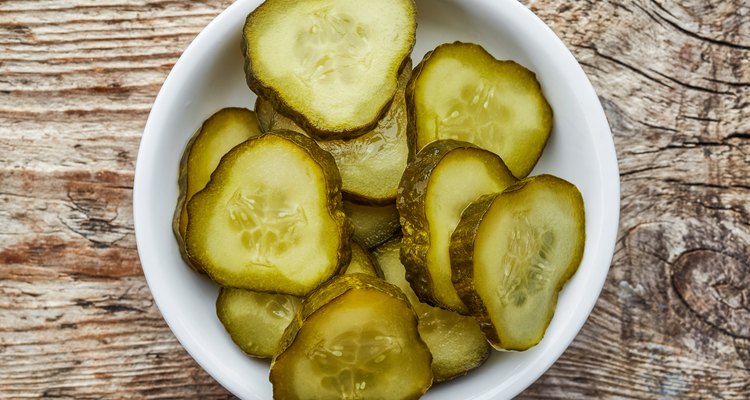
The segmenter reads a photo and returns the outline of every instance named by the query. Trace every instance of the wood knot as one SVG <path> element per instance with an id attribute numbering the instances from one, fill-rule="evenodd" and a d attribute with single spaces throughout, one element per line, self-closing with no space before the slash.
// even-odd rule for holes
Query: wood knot
<path id="1" fill-rule="evenodd" d="M 681 255 L 675 262 L 672 277 L 672 283 L 678 294 L 692 312 L 703 321 L 724 333 L 736 338 L 750 339 L 750 265 L 745 261 L 739 260 L 733 257 L 710 250 L 696 250 Z"/>

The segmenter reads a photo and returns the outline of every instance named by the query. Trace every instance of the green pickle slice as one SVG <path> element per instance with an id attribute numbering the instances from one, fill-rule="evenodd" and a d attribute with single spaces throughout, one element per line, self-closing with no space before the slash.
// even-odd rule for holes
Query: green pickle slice
<path id="1" fill-rule="evenodd" d="M 274 399 L 417 399 L 431 386 L 433 378 L 431 368 L 431 354 L 419 335 L 416 316 L 408 301 L 398 288 L 377 278 L 362 274 L 341 275 L 309 296 L 298 318 L 287 328 L 285 349 L 275 357 L 271 365 L 270 380 L 273 385 Z"/>
<path id="2" fill-rule="evenodd" d="M 185 251 L 184 241 L 188 219 L 187 210 L 187 203 L 193 195 L 205 187 L 222 156 L 241 142 L 261 134 L 254 112 L 243 108 L 224 108 L 214 114 L 204 122 L 199 130 L 189 141 L 183 154 L 180 166 L 178 183 L 180 192 L 173 220 L 173 230 L 184 260 L 193 268 L 201 272 L 201 268 L 191 261 Z"/>
<path id="3" fill-rule="evenodd" d="M 454 284 L 460 296 L 480 322 L 485 333 L 494 347 L 509 350 L 526 350 L 541 341 L 554 313 L 559 291 L 577 269 L 582 258 L 585 239 L 585 212 L 581 194 L 573 184 L 551 175 L 542 175 L 526 179 L 498 194 L 484 196 L 465 210 L 458 226 L 452 236 L 450 247 Z"/>
<path id="4" fill-rule="evenodd" d="M 294 296 L 250 291 L 225 287 L 221 289 L 216 304 L 217 316 L 238 347 L 250 356 L 261 358 L 271 358 L 280 351 L 285 331 L 301 308 L 302 299 Z"/>
<path id="5" fill-rule="evenodd" d="M 248 16 L 243 31 L 243 44 L 247 84 L 254 92 L 270 101 L 276 109 L 289 116 L 308 133 L 324 139 L 355 137 L 373 128 L 386 111 L 396 92 L 398 76 L 410 53 L 415 41 L 416 25 L 416 7 L 413 0 L 383 0 L 375 2 L 354 2 L 347 0 L 266 0 Z"/>
<path id="6" fill-rule="evenodd" d="M 378 247 L 374 252 L 376 258 L 385 276 L 386 281 L 400 288 L 409 300 L 417 313 L 419 321 L 418 327 L 420 335 L 433 355 L 432 366 L 435 382 L 447 381 L 463 375 L 483 364 L 489 356 L 491 348 L 478 322 L 475 318 L 439 308 L 420 302 L 405 277 L 405 269 L 399 258 L 401 242 L 400 238 L 390 241 Z"/>
<path id="7" fill-rule="evenodd" d="M 403 244 L 401 248 L 401 259 L 407 271 L 407 278 L 421 300 L 430 304 L 462 313 L 468 312 L 452 284 L 449 248 L 451 234 L 456 226 L 465 207 L 484 194 L 499 192 L 517 181 L 497 155 L 468 143 L 451 140 L 441 140 L 431 143 L 418 153 L 414 162 L 409 164 L 401 181 L 397 205 L 400 214 L 403 234 Z"/>
<path id="8" fill-rule="evenodd" d="M 416 68 L 406 93 L 409 112 L 410 129 L 416 138 L 417 150 L 437 139 L 453 139 L 467 141 L 498 154 L 517 178 L 524 178 L 530 173 L 540 157 L 551 132 L 553 121 L 553 114 L 534 73 L 514 62 L 497 60 L 483 48 L 476 44 L 456 42 L 440 45 L 428 54 Z"/>
<path id="9" fill-rule="evenodd" d="M 404 91 L 411 75 L 411 64 L 410 59 L 400 73 L 398 90 L 390 107 L 374 129 L 356 138 L 345 140 L 317 140 L 318 144 L 333 155 L 341 174 L 344 194 L 349 198 L 364 203 L 385 205 L 394 202 L 400 179 L 409 159 L 414 158 L 413 141 L 407 138 L 407 116 Z M 275 110 L 270 102 L 258 96 L 255 107 L 261 129 L 265 132 L 278 129 L 287 129 L 306 134 L 303 129 L 291 120 Z"/>
<path id="10" fill-rule="evenodd" d="M 231 150 L 221 161 L 205 189 L 193 196 L 188 205 L 189 222 L 187 227 L 186 246 L 190 258 L 200 265 L 214 281 L 223 286 L 303 296 L 330 278 L 349 262 L 351 228 L 343 209 L 340 188 L 340 177 L 332 157 L 317 146 L 313 140 L 292 131 L 275 131 L 246 141 Z"/>

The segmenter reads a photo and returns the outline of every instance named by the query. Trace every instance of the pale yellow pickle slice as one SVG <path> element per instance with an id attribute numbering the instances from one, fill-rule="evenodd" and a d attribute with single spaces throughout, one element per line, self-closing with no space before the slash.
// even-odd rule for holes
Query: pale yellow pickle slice
<path id="1" fill-rule="evenodd" d="M 416 138 L 417 151 L 436 139 L 455 139 L 469 142 L 499 154 L 516 178 L 524 178 L 530 173 L 540 157 L 552 130 L 553 114 L 534 73 L 513 61 L 498 60 L 477 44 L 456 42 L 441 45 L 428 54 L 416 68 L 406 93 L 409 112 L 410 129 Z"/>
<path id="2" fill-rule="evenodd" d="M 348 0 L 267 0 L 248 16 L 243 31 L 243 46 L 245 58 L 245 72 L 248 85 L 254 92 L 270 101 L 276 109 L 289 116 L 308 133 L 323 139 L 355 137 L 373 128 L 386 111 L 396 92 L 398 76 L 410 53 L 415 41 L 416 25 L 416 7 L 413 0 L 352 1 Z"/>
<path id="3" fill-rule="evenodd" d="M 585 214 L 582 196 L 574 184 L 548 174 L 528 178 L 509 188 L 503 193 L 484 196 L 465 210 L 458 226 L 452 236 L 450 247 L 454 284 L 460 296 L 480 322 L 485 333 L 494 347 L 509 350 L 526 350 L 541 341 L 555 311 L 559 291 L 576 271 L 582 259 L 585 240 Z"/>
<path id="4" fill-rule="evenodd" d="M 351 260 L 349 264 L 344 271 L 345 274 L 349 274 L 360 273 L 382 278 L 383 274 L 374 256 L 355 240 L 353 240 L 351 244 L 352 253 Z"/>
<path id="5" fill-rule="evenodd" d="M 283 337 L 285 331 L 302 307 L 302 297 L 281 294 L 258 292 L 248 290 L 223 287 L 220 291 L 216 304 L 217 315 L 234 342 L 248 355 L 259 358 L 271 358 L 280 351 Z M 352 253 L 351 261 L 344 270 L 345 274 L 363 273 L 376 277 L 382 277 L 382 273 L 373 256 L 354 241 L 351 243 Z"/>
<path id="6" fill-rule="evenodd" d="M 273 359 L 270 376 L 275 399 L 417 399 L 432 385 L 431 354 L 418 333 L 416 316 L 408 301 L 398 288 L 377 278 L 362 274 L 342 275 L 312 294 L 305 302 L 298 319 L 287 329 L 285 349 Z"/>
<path id="7" fill-rule="evenodd" d="M 205 189 L 193 196 L 188 205 L 189 222 L 187 227 L 186 246 L 190 258 L 200 265 L 212 279 L 223 286 L 259 291 L 303 296 L 336 274 L 349 262 L 351 253 L 350 242 L 351 228 L 343 209 L 340 188 L 340 177 L 332 157 L 317 146 L 313 140 L 292 131 L 274 131 L 249 140 L 234 148 L 223 158 Z"/>
<path id="8" fill-rule="evenodd" d="M 399 231 L 400 226 L 398 209 L 395 204 L 380 206 L 364 205 L 349 201 L 344 200 L 344 210 L 352 223 L 353 229 L 353 237 L 365 247 L 371 249 L 383 243 L 392 237 Z"/>

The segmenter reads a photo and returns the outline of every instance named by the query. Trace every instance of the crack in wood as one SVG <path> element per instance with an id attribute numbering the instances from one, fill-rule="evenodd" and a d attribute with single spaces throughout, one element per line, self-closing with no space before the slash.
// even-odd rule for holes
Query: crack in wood
<path id="1" fill-rule="evenodd" d="M 711 94 L 716 95 L 732 95 L 733 93 L 728 91 L 724 91 L 706 88 L 687 83 L 673 77 L 671 77 L 663 73 L 652 68 L 649 68 L 649 70 L 662 77 L 683 87 L 693 90 Z"/>
<path id="2" fill-rule="evenodd" d="M 680 32 L 688 36 L 697 40 L 721 46 L 725 46 L 737 50 L 741 50 L 743 51 L 750 50 L 750 46 L 739 44 L 700 35 L 697 33 L 684 28 L 675 22 L 668 19 L 657 13 L 656 14 L 659 18 Z M 670 13 L 658 2 L 654 0 L 650 1 L 660 9 L 676 19 L 677 19 L 674 15 Z M 642 8 L 636 4 L 640 8 Z"/>
<path id="3" fill-rule="evenodd" d="M 694 187 L 704 188 L 727 189 L 737 189 L 750 190 L 750 184 L 746 185 L 742 184 L 731 184 L 725 185 L 717 183 L 702 182 L 694 181 L 684 181 L 672 178 L 665 178 L 664 182 L 668 183 Z"/>
<path id="4" fill-rule="evenodd" d="M 750 87 L 750 82 L 729 81 L 723 80 L 718 79 L 713 77 L 701 77 L 701 79 L 711 82 L 717 83 L 734 87 L 743 88 Z"/>
<path id="5" fill-rule="evenodd" d="M 607 55 L 601 52 L 593 45 L 580 45 L 576 47 L 578 47 L 590 50 L 594 52 L 596 56 L 600 57 L 615 64 L 625 68 L 648 80 L 670 89 L 674 90 L 675 88 L 666 83 L 647 74 L 643 71 L 638 68 L 616 58 L 612 56 Z"/>

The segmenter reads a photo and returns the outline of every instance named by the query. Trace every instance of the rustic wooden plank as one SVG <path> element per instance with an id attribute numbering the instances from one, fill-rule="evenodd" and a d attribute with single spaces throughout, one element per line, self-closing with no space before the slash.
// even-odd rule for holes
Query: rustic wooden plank
<path id="1" fill-rule="evenodd" d="M 103 281 L 88 282 L 73 278 L 29 281 L 4 279 L 0 291 L 0 398 L 120 398 L 127 397 L 150 398 L 227 398 L 227 393 L 199 369 L 193 366 L 194 362 L 175 340 L 153 303 L 146 284 L 141 276 Z"/>
<path id="2" fill-rule="evenodd" d="M 168 72 L 189 41 L 231 1 L 92 1 L 71 3 L 67 1 L 0 1 L 0 228 L 0 398 L 225 398 L 232 397 L 197 366 L 172 335 L 152 301 L 138 262 L 132 225 L 132 181 L 138 143 L 150 106 Z"/>
<path id="3" fill-rule="evenodd" d="M 70 277 L 103 279 L 143 275 L 138 262 L 132 223 L 132 172 L 123 173 L 106 171 L 91 172 L 81 171 L 64 173 L 12 170 L 8 172 L 0 170 L 0 204 L 4 205 L 0 215 L 0 239 L 3 244 L 0 254 L 0 279 L 31 279 L 36 276 L 45 277 Z"/>
<path id="4" fill-rule="evenodd" d="M 231 1 L 125 0 L 8 0 L 0 2 L 0 398 L 232 398 L 181 349 L 154 305 L 139 266 L 132 225 L 131 187 L 138 143 L 150 107 L 169 70 L 192 38 Z M 521 398 L 713 398 L 742 399 L 750 397 L 750 125 L 750 6 L 743 1 L 653 0 L 524 0 L 566 43 L 587 72 L 602 101 L 613 131 L 621 169 L 622 205 L 620 233 L 611 272 L 594 312 L 565 355 Z"/>
<path id="5" fill-rule="evenodd" d="M 622 192 L 621 228 L 613 266 L 599 302 L 584 329 L 561 359 L 523 396 L 531 398 L 567 397 L 696 398 L 747 398 L 750 394 L 750 358 L 748 354 L 750 315 L 750 292 L 748 288 L 750 237 L 750 127 L 748 90 L 750 79 L 748 22 L 748 5 L 738 1 L 713 4 L 704 2 L 608 1 L 567 4 L 551 1 L 530 1 L 532 8 L 555 29 L 580 60 L 601 97 L 611 124 L 620 161 Z"/>

